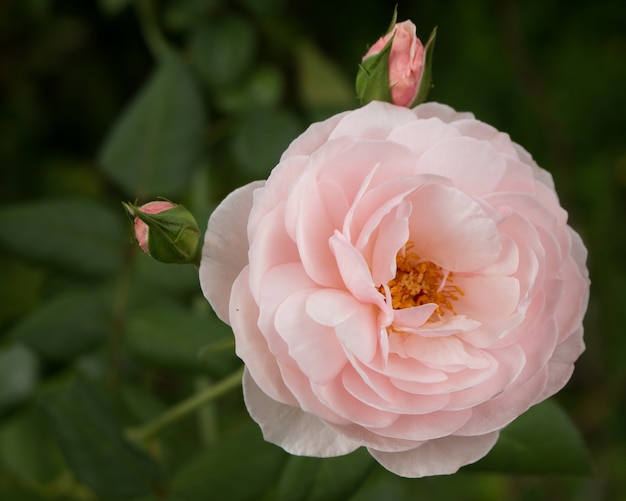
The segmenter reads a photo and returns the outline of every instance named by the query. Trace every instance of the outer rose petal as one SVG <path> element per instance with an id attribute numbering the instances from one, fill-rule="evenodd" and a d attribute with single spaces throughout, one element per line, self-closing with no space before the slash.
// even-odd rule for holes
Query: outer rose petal
<path id="1" fill-rule="evenodd" d="M 342 434 L 325 425 L 320 419 L 293 406 L 282 404 L 268 397 L 258 386 L 246 369 L 243 379 L 243 387 L 245 403 L 251 415 L 261 427 L 265 440 L 278 445 L 291 454 L 321 457 L 333 457 L 347 454 L 355 450 L 361 445 Z"/>
<path id="2" fill-rule="evenodd" d="M 467 437 L 450 436 L 429 441 L 414 449 L 402 452 L 382 452 L 377 450 L 369 449 L 370 454 L 383 466 L 390 471 L 400 476 L 412 478 L 418 478 L 426 476 L 449 474 L 455 473 L 460 467 L 472 463 L 485 456 L 495 444 L 499 436 L 499 431 L 483 435 Z"/>
<path id="3" fill-rule="evenodd" d="M 210 217 L 207 230 L 205 236 L 199 273 L 201 287 L 205 296 L 209 301 L 220 319 L 227 323 L 231 288 L 235 279 L 248 262 L 248 247 L 247 228 L 248 218 L 252 205 L 254 191 L 265 184 L 261 181 L 257 181 L 239 188 L 228 195 L 215 210 Z"/>

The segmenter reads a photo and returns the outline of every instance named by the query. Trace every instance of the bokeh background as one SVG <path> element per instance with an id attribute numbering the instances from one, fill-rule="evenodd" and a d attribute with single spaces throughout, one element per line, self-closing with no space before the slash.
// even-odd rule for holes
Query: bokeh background
<path id="1" fill-rule="evenodd" d="M 391 476 L 360 454 L 347 461 L 292 460 L 275 447 L 263 443 L 244 411 L 239 389 L 168 427 L 143 453 L 130 446 L 123 431 L 138 427 L 172 405 L 229 374 L 238 366 L 228 329 L 219 323 L 202 297 L 193 266 L 166 266 L 152 261 L 136 250 L 121 200 L 143 202 L 160 195 L 185 204 L 203 225 L 214 206 L 232 189 L 250 180 L 265 178 L 287 144 L 311 122 L 356 106 L 353 82 L 360 56 L 387 28 L 395 2 L 372 0 L 0 0 L 0 500 L 170 499 L 175 501 L 218 499 L 626 500 L 626 9 L 622 0 L 475 0 L 398 2 L 399 20 L 413 19 L 423 40 L 438 25 L 434 65 L 435 86 L 429 97 L 474 115 L 508 133 L 553 174 L 562 203 L 589 248 L 592 295 L 586 322 L 586 349 L 568 386 L 555 398 L 575 423 L 589 450 L 590 473 L 583 475 L 472 473 L 412 481 Z M 167 46 L 179 56 L 163 66 L 156 65 Z"/>

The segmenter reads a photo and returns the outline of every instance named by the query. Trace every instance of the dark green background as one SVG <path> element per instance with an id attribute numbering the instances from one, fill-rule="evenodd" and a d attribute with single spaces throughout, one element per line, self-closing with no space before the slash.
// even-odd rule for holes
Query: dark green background
<path id="1" fill-rule="evenodd" d="M 591 472 L 588 476 L 474 473 L 412 481 L 396 478 L 373 465 L 366 455 L 327 461 L 290 458 L 263 442 L 245 415 L 238 390 L 166 431 L 162 441 L 146 454 L 128 446 L 120 430 L 142 424 L 168 406 L 229 373 L 237 366 L 228 331 L 212 315 L 200 293 L 194 268 L 159 265 L 137 252 L 120 200 L 143 202 L 162 194 L 186 205 L 204 225 L 209 212 L 230 190 L 248 181 L 266 177 L 286 145 L 312 121 L 355 106 L 353 83 L 359 58 L 388 25 L 395 2 L 357 0 L 181 0 L 132 2 L 128 0 L 1 0 L 0 9 L 0 499 L 174 499 L 239 499 L 313 499 L 612 500 L 626 499 L 626 117 L 626 9 L 620 0 L 475 0 L 398 2 L 399 20 L 413 19 L 423 40 L 438 25 L 431 99 L 446 103 L 506 131 L 553 174 L 561 201 L 589 248 L 592 295 L 585 323 L 587 348 L 568 387 L 556 398 L 575 422 L 589 448 Z M 142 30 L 151 8 L 166 40 L 178 55 L 152 77 L 160 44 Z M 123 112 L 138 93 L 143 101 L 132 120 Z"/>

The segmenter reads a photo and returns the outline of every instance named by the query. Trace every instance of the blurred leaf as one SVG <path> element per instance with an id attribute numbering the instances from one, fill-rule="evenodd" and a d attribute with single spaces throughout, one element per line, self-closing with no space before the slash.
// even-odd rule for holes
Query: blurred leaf
<path id="1" fill-rule="evenodd" d="M 69 380 L 47 390 L 40 396 L 40 406 L 49 424 L 52 435 L 60 447 L 77 480 L 90 487 L 99 496 L 105 499 L 129 499 L 147 494 L 153 490 L 159 478 L 158 466 L 144 454 L 140 452 L 124 439 L 122 431 L 116 423 L 112 415 L 93 389 L 78 380 Z"/>
<path id="2" fill-rule="evenodd" d="M 184 63 L 173 53 L 167 53 L 160 62 L 157 68 L 136 97 L 129 104 L 110 132 L 101 149 L 99 157 L 103 170 L 109 175 L 131 196 L 142 198 L 161 196 L 174 196 L 187 186 L 193 169 L 197 166 L 205 147 L 205 129 L 206 125 L 205 106 L 198 88 Z"/>
<path id="3" fill-rule="evenodd" d="M 301 100 L 305 107 L 311 111 L 329 114 L 354 108 L 357 104 L 355 91 L 352 82 L 347 79 L 345 75 L 336 64 L 319 51 L 315 46 L 309 43 L 303 43 L 298 46 L 294 55 L 297 63 L 299 94 Z"/>
<path id="4" fill-rule="evenodd" d="M 44 275 L 43 271 L 25 263 L 17 259 L 8 259 L 3 257 L 0 261 L 0 276 L 2 276 L 0 283 L 0 304 L 2 304 L 2 308 L 0 308 L 0 327 L 5 323 L 14 319 L 34 308 L 39 301 L 41 286 L 44 279 Z"/>
<path id="5" fill-rule="evenodd" d="M 235 113 L 248 112 L 252 109 L 263 108 L 273 108 L 278 104 L 284 92 L 285 84 L 285 80 L 283 75 L 278 68 L 270 66 L 259 66 L 244 80 L 239 85 L 226 87 L 215 92 L 215 98 L 216 104 L 223 113 Z"/>
<path id="6" fill-rule="evenodd" d="M 499 501 L 513 499 L 519 500 L 527 498 L 519 498 L 512 495 L 510 483 L 518 480 L 503 475 L 471 474 L 458 473 L 453 475 L 446 475 L 417 478 L 408 478 L 400 477 L 388 471 L 381 466 L 375 465 L 356 493 L 347 498 L 351 501 L 416 501 Z M 532 499 L 552 499 L 552 497 L 529 497 L 528 501 Z"/>
<path id="7" fill-rule="evenodd" d="M 100 7 L 102 11 L 109 15 L 116 15 L 130 4 L 130 0 L 99 0 Z"/>
<path id="8" fill-rule="evenodd" d="M 17 324 L 11 332 L 13 338 L 27 345 L 44 357 L 53 360 L 65 360 L 70 359 L 85 351 L 100 341 L 106 338 L 110 331 L 112 321 L 110 300 L 97 290 L 85 291 L 68 291 L 53 298 L 25 317 Z"/>
<path id="9" fill-rule="evenodd" d="M 58 199 L 38 201 L 3 207 L 0 211 L 0 244 L 13 251 L 31 259 L 75 272 L 101 275 L 116 272 L 122 265 L 122 249 L 128 238 L 121 218 L 107 208 L 87 200 Z"/>
<path id="10" fill-rule="evenodd" d="M 130 352 L 140 358 L 163 367 L 196 371 L 206 371 L 219 376 L 229 373 L 238 362 L 234 354 L 234 341 L 230 329 L 215 317 L 195 315 L 183 309 L 172 307 L 153 307 L 141 310 L 133 314 L 128 323 L 125 341 Z"/>
<path id="11" fill-rule="evenodd" d="M 205 15 L 206 11 L 210 11 L 218 8 L 227 0 L 178 0 L 167 2 L 161 5 L 163 24 L 169 30 L 180 32 L 193 28 L 197 23 L 199 18 Z"/>
<path id="12" fill-rule="evenodd" d="M 39 369 L 37 359 L 28 348 L 18 344 L 15 344 L 10 346 L 0 349 L 0 414 L 11 407 L 26 400 L 34 392 L 37 382 Z"/>
<path id="13" fill-rule="evenodd" d="M 213 496 L 231 501 L 257 499 L 261 499 L 263 494 L 274 484 L 287 456 L 281 449 L 264 441 L 257 426 L 250 422 L 233 434 L 225 438 L 215 447 L 207 449 L 181 468 L 172 481 L 173 494 L 182 501 L 205 501 Z"/>
<path id="14" fill-rule="evenodd" d="M 547 400 L 533 407 L 505 428 L 502 432 L 496 445 L 486 457 L 474 464 L 463 468 L 467 471 L 484 471 L 526 474 L 551 474 L 584 475 L 589 473 L 589 463 L 588 452 L 577 428 L 564 411 L 553 400 Z"/>
<path id="15" fill-rule="evenodd" d="M 165 410 L 164 406 L 156 397 L 152 391 L 139 385 L 126 384 L 121 389 L 119 395 L 124 406 L 128 411 L 131 417 L 139 424 L 146 422 L 154 418 L 160 414 Z"/>
<path id="16" fill-rule="evenodd" d="M 284 9 L 285 0 L 238 0 L 240 4 L 249 10 L 254 14 L 260 17 L 270 16 L 278 14 L 282 8 Z"/>
<path id="17" fill-rule="evenodd" d="M 175 264 L 167 264 L 159 262 L 142 252 L 137 252 L 134 263 L 136 267 L 136 275 L 133 279 L 134 285 L 137 285 L 139 281 L 144 281 L 148 283 L 150 287 L 162 289 L 177 294 L 185 294 L 199 292 L 198 270 L 194 266 Z"/>
<path id="18" fill-rule="evenodd" d="M 191 37 L 190 44 L 191 56 L 205 82 L 210 86 L 217 86 L 231 84 L 239 78 L 251 65 L 254 55 L 256 42 L 253 26 L 243 18 L 229 14 L 210 19 L 198 24 Z"/>
<path id="19" fill-rule="evenodd" d="M 58 451 L 54 448 L 47 431 L 47 423 L 40 419 L 40 415 L 29 409 L 27 411 L 19 414 L 9 421 L 5 422 L 0 429 L 0 463 L 5 471 L 9 471 L 24 481 L 31 483 L 40 483 L 51 482 L 61 473 L 63 465 Z"/>
<path id="20" fill-rule="evenodd" d="M 247 174 L 254 179 L 262 179 L 267 177 L 271 169 L 278 163 L 283 152 L 292 140 L 296 138 L 302 129 L 299 121 L 295 115 L 287 111 L 279 111 L 262 110 L 252 113 L 246 117 L 235 132 L 232 144 L 232 151 L 235 158 Z"/>
<path id="21" fill-rule="evenodd" d="M 34 490 L 26 489 L 17 486 L 1 478 L 0 479 L 0 499 L 9 501 L 43 501 L 47 499 Z"/>
<path id="22" fill-rule="evenodd" d="M 339 457 L 322 459 L 316 458 L 292 456 L 289 459 L 281 477 L 278 489 L 278 500 L 283 501 L 329 501 L 336 500 L 341 501 L 347 499 L 356 492 L 367 477 L 375 463 L 365 449 L 361 448 L 351 454 Z"/>

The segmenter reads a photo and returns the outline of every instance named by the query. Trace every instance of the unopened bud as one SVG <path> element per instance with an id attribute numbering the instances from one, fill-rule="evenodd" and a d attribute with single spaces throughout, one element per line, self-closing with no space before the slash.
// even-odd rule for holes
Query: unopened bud
<path id="1" fill-rule="evenodd" d="M 199 228 L 193 216 L 184 206 L 172 203 L 168 201 L 161 200 L 150 202 L 138 208 L 128 202 L 123 204 L 129 215 L 133 218 L 134 224 L 135 236 L 140 247 L 144 252 L 159 261 L 167 263 L 198 263 L 201 245 Z"/>
<path id="2" fill-rule="evenodd" d="M 407 107 L 413 107 L 425 101 L 428 92 L 432 86 L 431 77 L 432 56 L 436 34 L 436 28 L 432 33 L 425 47 L 416 34 L 416 27 L 410 20 L 395 24 L 395 12 L 390 31 L 378 40 L 364 56 L 357 75 L 356 87 L 358 96 L 362 104 L 375 100 L 390 102 L 397 105 Z"/>

